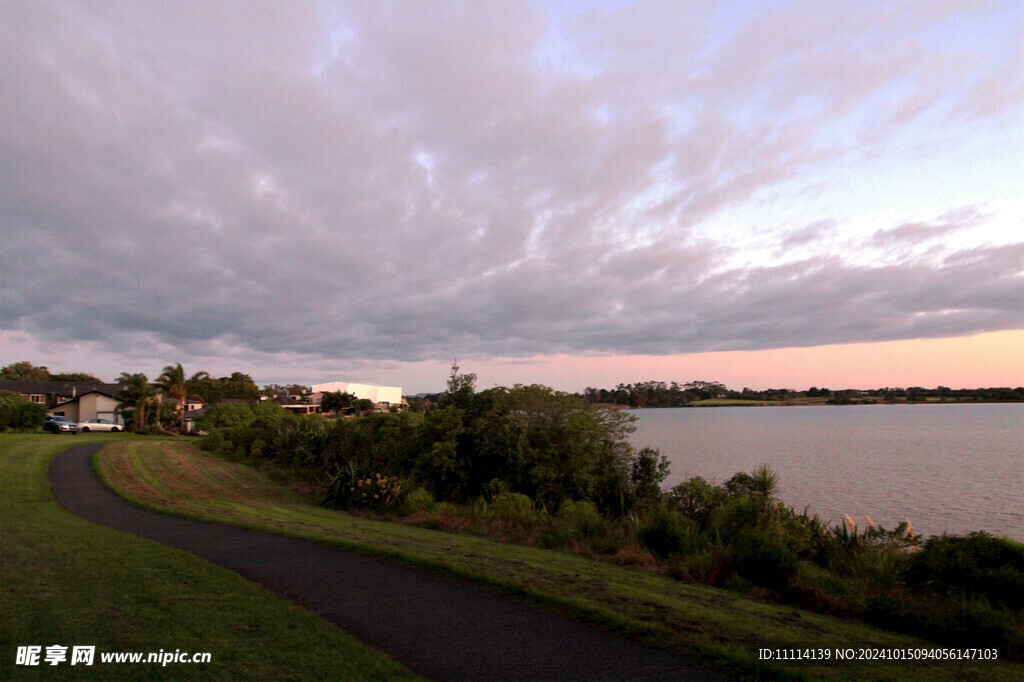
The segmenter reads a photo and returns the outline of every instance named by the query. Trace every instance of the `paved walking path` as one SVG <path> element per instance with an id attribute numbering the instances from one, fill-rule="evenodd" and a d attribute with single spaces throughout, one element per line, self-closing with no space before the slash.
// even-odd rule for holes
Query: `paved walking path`
<path id="1" fill-rule="evenodd" d="M 426 677 L 441 680 L 685 680 L 710 678 L 705 670 L 681 657 L 632 642 L 567 618 L 495 595 L 480 587 L 388 561 L 300 539 L 159 514 L 132 505 L 108 490 L 92 470 L 91 457 L 103 444 L 75 445 L 55 458 L 50 467 L 51 488 L 57 501 L 71 512 L 96 523 L 127 532 L 196 554 L 289 598 L 345 629 L 365 642 L 388 653 L 410 669 Z"/>

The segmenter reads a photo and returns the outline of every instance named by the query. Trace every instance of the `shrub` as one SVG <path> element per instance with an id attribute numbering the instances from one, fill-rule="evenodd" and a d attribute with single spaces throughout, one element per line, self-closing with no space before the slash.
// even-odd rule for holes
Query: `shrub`
<path id="1" fill-rule="evenodd" d="M 484 514 L 477 514 L 497 525 L 490 530 L 497 530 L 499 539 L 503 541 L 522 542 L 531 537 L 542 519 L 546 514 L 535 510 L 533 501 L 526 495 L 519 493 L 501 493 L 493 498 L 489 504 L 483 505 Z M 487 535 L 488 529 L 486 525 L 477 529 Z"/>
<path id="2" fill-rule="evenodd" d="M 579 501 L 565 500 L 559 509 L 557 518 L 560 525 L 568 536 L 586 543 L 592 543 L 604 536 L 607 531 L 608 523 L 601 515 L 594 503 L 587 501 Z"/>
<path id="3" fill-rule="evenodd" d="M 540 546 L 546 549 L 559 549 L 565 547 L 568 541 L 568 536 L 556 523 L 552 523 L 550 519 L 541 530 L 537 537 L 537 541 Z"/>
<path id="4" fill-rule="evenodd" d="M 380 473 L 366 474 L 357 470 L 353 462 L 349 461 L 343 465 L 335 464 L 334 469 L 323 481 L 324 491 L 321 498 L 321 504 L 344 509 L 366 509 L 381 511 L 394 508 L 402 503 L 405 486 L 403 480 L 397 477 L 384 476 Z"/>
<path id="5" fill-rule="evenodd" d="M 910 569 L 909 582 L 914 585 L 944 594 L 955 592 L 983 597 L 993 604 L 1002 604 L 1011 609 L 1024 609 L 1024 546 L 1007 538 L 994 537 L 984 532 L 974 532 L 964 536 L 936 536 L 929 539 L 915 556 Z"/>
<path id="6" fill-rule="evenodd" d="M 405 497 L 399 513 L 405 515 L 409 515 L 420 512 L 433 510 L 437 503 L 432 493 L 421 487 L 417 487 L 409 492 Z"/>
<path id="7" fill-rule="evenodd" d="M 198 420 L 198 426 L 200 430 L 208 432 L 218 428 L 233 428 L 251 423 L 255 419 L 250 405 L 237 403 L 219 403 L 210 407 Z"/>
<path id="8" fill-rule="evenodd" d="M 379 511 L 393 508 L 400 503 L 403 493 L 403 484 L 399 478 L 385 476 L 377 473 L 372 476 L 367 476 L 363 478 L 356 478 L 354 486 L 350 487 L 352 494 L 353 506 L 373 509 Z"/>
<path id="9" fill-rule="evenodd" d="M 727 544 L 749 529 L 756 529 L 759 525 L 760 516 L 763 506 L 760 501 L 750 496 L 744 495 L 730 499 L 712 512 L 709 526 L 721 544 Z"/>
<path id="10" fill-rule="evenodd" d="M 718 545 L 710 545 L 689 554 L 676 556 L 670 559 L 668 563 L 668 573 L 678 579 L 702 583 L 714 586 L 722 585 L 731 574 L 729 557 L 728 552 Z"/>
<path id="11" fill-rule="evenodd" d="M 216 454 L 223 454 L 225 449 L 226 441 L 223 430 L 219 429 L 214 429 L 204 436 L 201 442 L 201 446 L 203 449 Z"/>
<path id="12" fill-rule="evenodd" d="M 732 564 L 737 573 L 754 583 L 772 590 L 781 591 L 787 587 L 789 579 L 796 570 L 798 562 L 795 553 L 779 538 L 771 534 L 759 532 L 755 529 L 746 529 L 732 545 Z"/>
<path id="13" fill-rule="evenodd" d="M 2 395 L 0 399 L 0 432 L 13 431 L 36 431 L 42 428 L 46 417 L 46 411 L 44 407 L 16 395 Z"/>
<path id="14" fill-rule="evenodd" d="M 637 536 L 641 543 L 657 556 L 665 558 L 675 554 L 684 553 L 695 545 L 698 534 L 696 523 L 679 512 L 663 508 L 658 508 L 647 521 L 640 526 L 637 532 Z"/>
<path id="15" fill-rule="evenodd" d="M 912 559 L 909 554 L 901 548 L 891 545 L 874 545 L 860 548 L 855 554 L 852 561 L 852 572 L 855 579 L 859 579 L 863 588 L 877 592 L 886 593 L 899 588 L 905 584 L 905 578 Z"/>
<path id="16" fill-rule="evenodd" d="M 711 485 L 701 477 L 695 477 L 672 488 L 668 497 L 677 510 L 698 523 L 702 528 L 706 527 L 714 510 L 718 508 L 726 499 L 726 493 L 722 488 Z"/>

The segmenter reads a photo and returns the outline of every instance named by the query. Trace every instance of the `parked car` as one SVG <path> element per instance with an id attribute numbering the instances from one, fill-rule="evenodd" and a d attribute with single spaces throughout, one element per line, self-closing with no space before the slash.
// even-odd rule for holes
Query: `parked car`
<path id="1" fill-rule="evenodd" d="M 122 430 L 121 426 L 108 420 L 97 418 L 78 423 L 77 427 L 80 432 L 100 431 L 107 431 L 116 432 Z"/>
<path id="2" fill-rule="evenodd" d="M 55 433 L 67 433 L 76 434 L 78 431 L 78 425 L 66 417 L 59 415 L 48 415 L 45 420 L 43 428 L 47 431 Z"/>

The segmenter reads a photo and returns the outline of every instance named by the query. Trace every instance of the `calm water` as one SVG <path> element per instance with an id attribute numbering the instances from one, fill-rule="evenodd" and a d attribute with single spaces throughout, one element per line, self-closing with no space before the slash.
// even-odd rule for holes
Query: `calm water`
<path id="1" fill-rule="evenodd" d="M 672 463 L 672 472 L 666 483 L 667 488 L 696 475 L 719 484 L 739 471 L 748 471 L 766 462 L 780 475 L 780 498 L 798 511 L 809 505 L 810 512 L 838 522 L 847 513 L 863 528 L 865 515 L 889 530 L 908 517 L 915 531 L 926 535 L 983 530 L 1024 540 L 1024 404 L 934 405 L 656 409 L 632 411 L 638 418 L 632 440 L 636 447 L 657 447 Z"/>

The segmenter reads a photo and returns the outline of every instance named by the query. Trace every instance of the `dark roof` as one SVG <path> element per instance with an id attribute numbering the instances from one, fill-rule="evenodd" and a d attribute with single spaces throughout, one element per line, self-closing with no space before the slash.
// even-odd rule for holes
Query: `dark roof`
<path id="1" fill-rule="evenodd" d="M 271 399 L 270 401 L 283 406 L 297 406 L 301 405 L 305 406 L 315 404 L 306 399 L 289 396 L 290 397 L 276 397 Z"/>
<path id="2" fill-rule="evenodd" d="M 186 411 L 185 416 L 186 419 L 193 420 L 197 419 L 211 409 L 212 406 L 208 405 L 204 405 L 203 407 L 192 410 Z"/>
<path id="3" fill-rule="evenodd" d="M 69 398 L 96 391 L 112 397 L 127 387 L 123 384 L 86 381 L 66 382 L 20 381 L 12 380 L 0 380 L 0 391 L 7 391 L 20 394 L 43 394 Z"/>
<path id="4" fill-rule="evenodd" d="M 106 390 L 101 386 L 87 391 L 78 393 L 74 398 L 67 396 L 69 399 L 59 403 L 54 407 L 58 407 L 77 402 L 86 395 L 93 393 L 104 395 L 118 401 L 123 402 L 123 400 L 117 396 L 118 391 L 110 391 Z"/>

